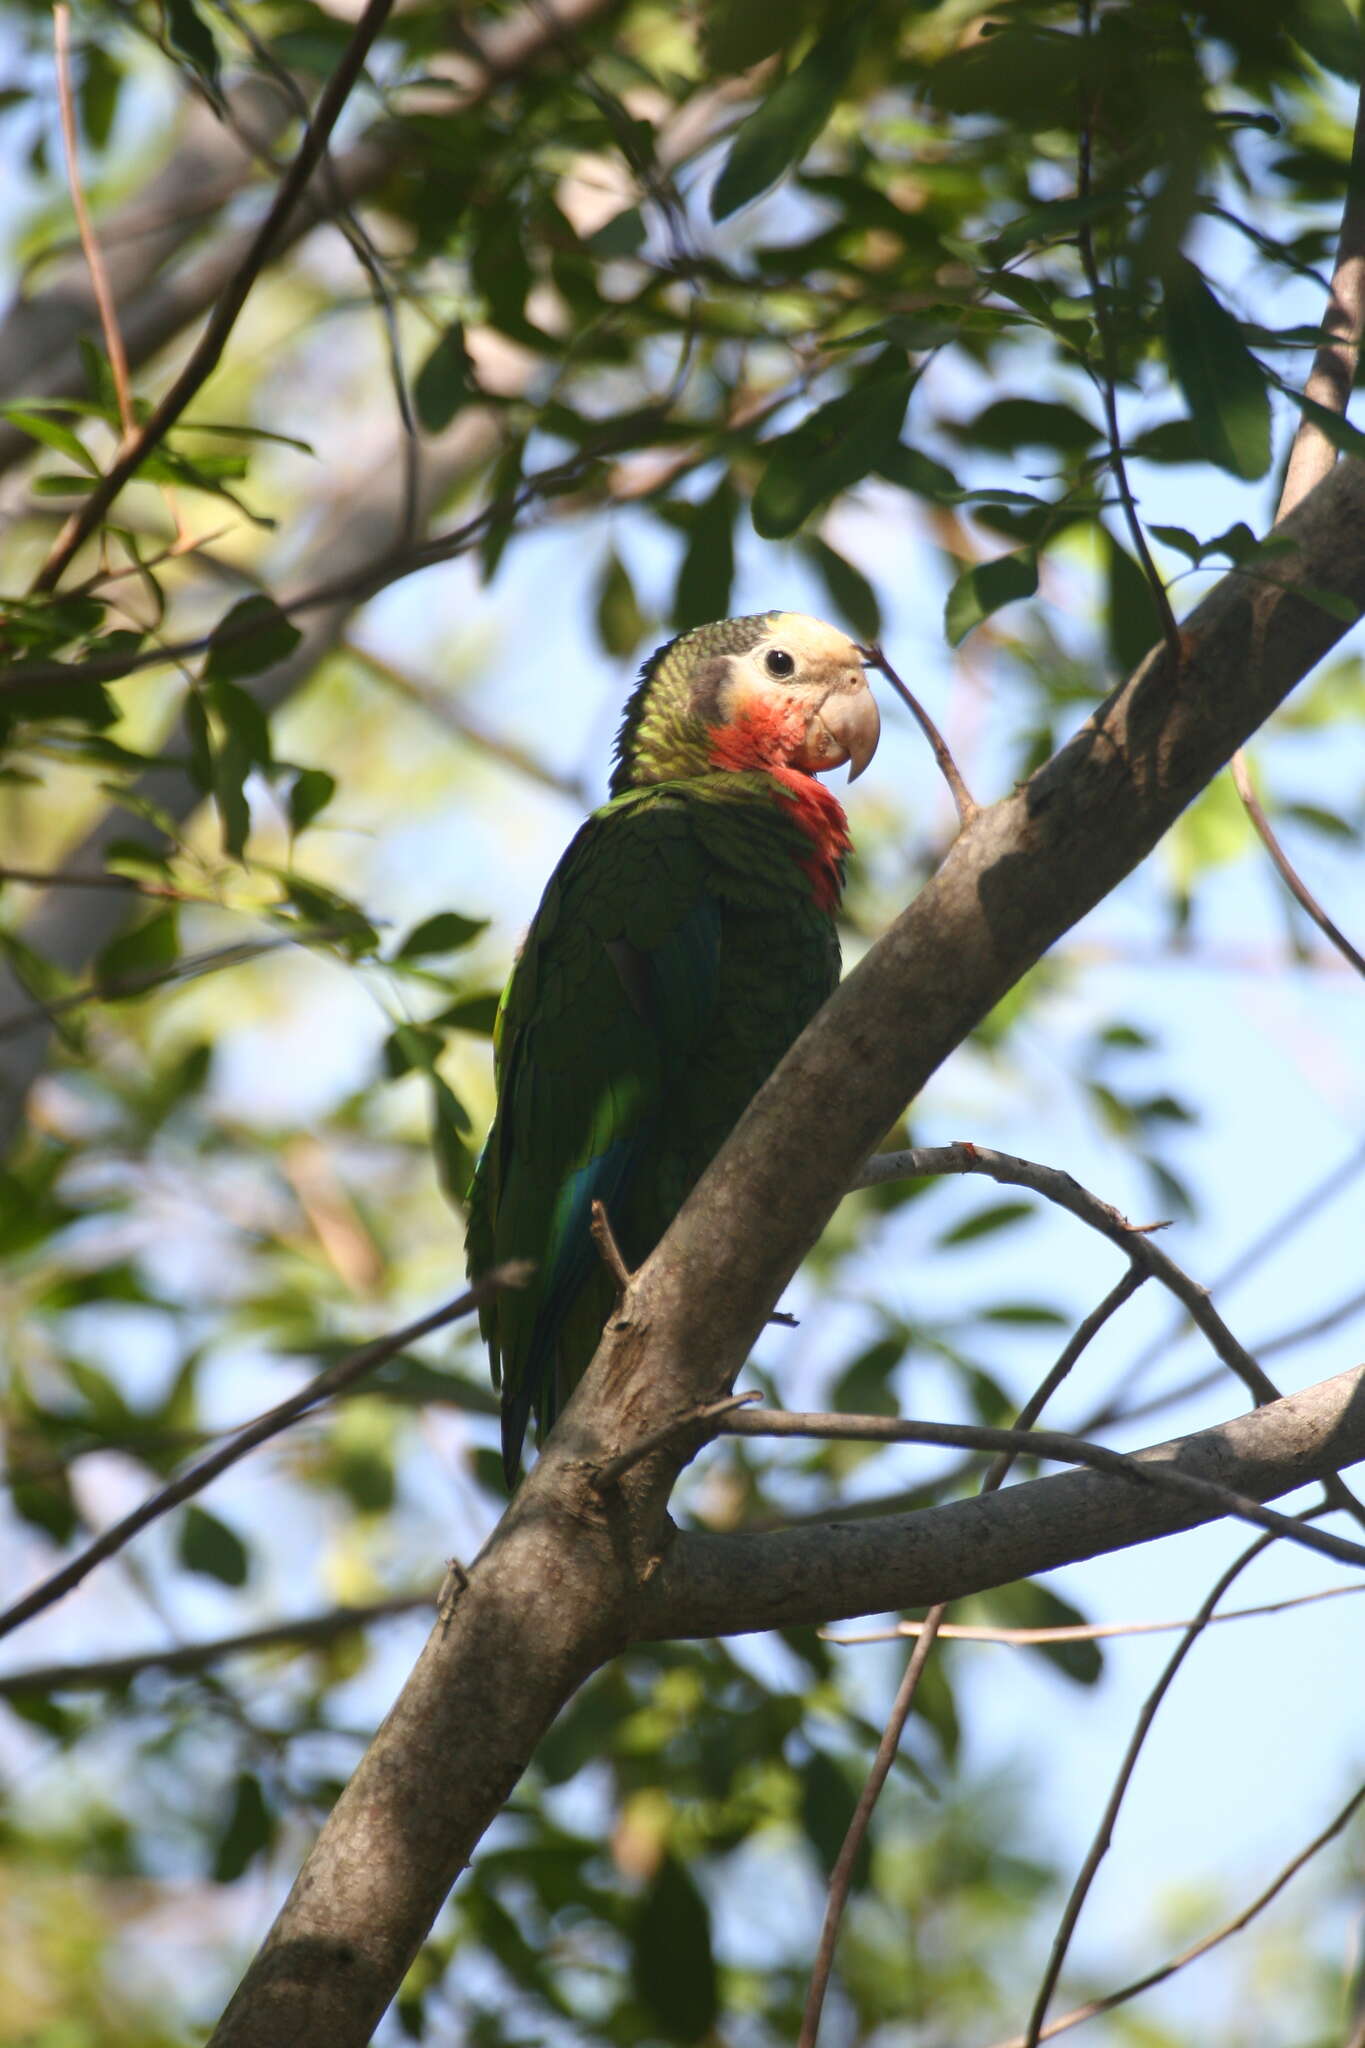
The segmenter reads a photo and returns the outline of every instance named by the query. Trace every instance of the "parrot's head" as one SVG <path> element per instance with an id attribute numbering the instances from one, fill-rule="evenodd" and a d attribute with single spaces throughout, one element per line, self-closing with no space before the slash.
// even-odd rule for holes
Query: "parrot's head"
<path id="1" fill-rule="evenodd" d="M 866 678 L 862 650 L 836 627 L 801 613 L 776 611 L 715 622 L 690 630 L 659 649 L 644 666 L 618 735 L 612 795 L 646 783 L 718 772 L 759 769 L 794 771 L 809 775 L 850 763 L 850 780 L 862 772 L 874 753 L 880 733 L 879 715 Z"/>

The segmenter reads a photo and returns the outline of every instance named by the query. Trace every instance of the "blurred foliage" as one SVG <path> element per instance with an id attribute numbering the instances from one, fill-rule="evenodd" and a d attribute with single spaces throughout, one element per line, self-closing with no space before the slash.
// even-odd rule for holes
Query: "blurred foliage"
<path id="1" fill-rule="evenodd" d="M 306 1370 L 458 1288 L 460 1198 L 489 1104 L 488 1040 L 528 881 L 605 776 L 605 723 L 569 659 L 504 692 L 482 620 L 546 609 L 545 544 L 572 534 L 581 628 L 616 672 L 659 634 L 728 612 L 756 560 L 873 640 L 896 597 L 876 532 L 913 541 L 968 698 L 991 679 L 981 775 L 999 789 L 1040 762 L 1157 637 L 1160 616 L 1117 504 L 1116 459 L 1156 493 L 1187 484 L 1183 522 L 1147 528 L 1179 607 L 1208 567 L 1258 574 L 1269 480 L 1315 345 L 1349 158 L 1357 26 L 1333 0 L 1262 6 L 974 4 L 606 0 L 561 35 L 527 9 L 528 55 L 471 93 L 468 48 L 514 24 L 513 10 L 412 3 L 395 12 L 332 149 L 352 202 L 265 270 L 216 378 L 144 464 L 54 595 L 26 595 L 58 528 L 112 459 L 120 396 L 93 322 L 74 379 L 41 348 L 0 410 L 12 434 L 0 707 L 0 1069 L 48 1024 L 52 1043 L 0 1167 L 4 1454 L 13 1588 Z M 801 1631 L 772 1644 L 648 1647 L 598 1674 L 563 1716 L 407 1982 L 389 2038 L 780 2043 L 795 2038 L 821 1902 L 893 1677 Z M 0 1867 L 0 2039 L 42 2048 L 176 2041 L 217 2009 L 244 1937 L 330 1801 L 394 1683 L 403 1645 L 380 1628 L 175 1678 L 149 1671 L 102 1698 L 55 1686 L 8 1699 Z M 102 1573 L 90 1598 L 23 1637 L 24 1655 L 95 1655 L 434 1586 L 447 1551 L 472 1554 L 500 1508 L 485 1364 L 466 1325 L 399 1359 Z M 350 27 L 313 0 L 90 2 L 75 12 L 75 89 L 87 188 L 135 329 L 266 193 Z M 1020 1786 L 981 1778 L 964 1738 L 958 1661 L 936 1657 L 855 1881 L 835 1997 L 843 2040 L 985 2039 L 1017 2027 L 1055 1878 Z M 803 1332 L 764 1345 L 754 1379 L 874 1413 L 920 1402 L 1003 1423 L 1083 1308 L 1064 1262 L 1021 1292 L 993 1264 L 1039 1228 L 1035 1203 L 915 1182 L 849 1198 L 797 1283 Z M 1073 958 L 1040 965 L 973 1037 L 969 1100 L 1009 1105 L 1037 1093 L 1036 1046 L 1065 1074 L 1048 1082 L 1162 1216 L 1195 1214 L 1200 1105 L 1179 1095 L 1150 1022 L 1096 1016 Z M 819 1513 L 854 1496 L 924 1506 L 975 1483 L 962 1467 L 846 1443 L 761 1449 L 717 1446 L 684 1484 L 679 1511 L 712 1528 Z M 20 196 L 5 213 L 18 288 L 0 343 L 79 278 L 43 6 L 11 9 L 0 141 Z M 1267 807 L 1296 850 L 1358 847 L 1365 797 L 1304 781 L 1298 740 L 1360 733 L 1361 662 L 1343 655 L 1290 703 L 1267 767 Z M 847 905 L 846 954 L 856 958 L 942 851 L 941 826 L 868 778 Z M 1222 781 L 1175 828 L 1154 878 L 1156 944 L 1198 945 L 1221 871 L 1253 854 L 1249 827 Z M 250 87 L 277 94 L 275 160 L 260 142 L 179 214 L 159 177 L 191 144 L 246 128 Z M 971 1606 L 1000 1627 L 1077 1618 L 1048 1588 L 1021 1584 Z M 1061 1686 L 1096 1686 L 1102 1652 L 1085 1643 L 1039 1650 Z M 1198 530 L 1205 477 L 1216 470 L 1244 515 Z M 145 420 L 169 368 L 137 357 L 132 412 Z M 407 610 L 368 600 L 438 562 Z M 1312 953 L 1297 911 L 1285 910 L 1286 959 Z M 68 884 L 40 896 L 29 878 L 70 860 Z M 1114 387 L 1123 446 L 1106 439 L 1104 387 Z M 1324 1964 L 1312 2029 L 1339 1993 Z"/>

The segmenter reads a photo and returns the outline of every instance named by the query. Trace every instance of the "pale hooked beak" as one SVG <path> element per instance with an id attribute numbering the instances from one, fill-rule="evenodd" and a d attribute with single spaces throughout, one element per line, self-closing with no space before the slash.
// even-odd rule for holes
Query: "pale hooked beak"
<path id="1" fill-rule="evenodd" d="M 860 676 L 853 687 L 829 693 L 808 724 L 801 764 L 816 773 L 850 762 L 849 782 L 859 777 L 869 764 L 877 748 L 880 734 L 880 718 L 877 703 L 865 679 Z"/>

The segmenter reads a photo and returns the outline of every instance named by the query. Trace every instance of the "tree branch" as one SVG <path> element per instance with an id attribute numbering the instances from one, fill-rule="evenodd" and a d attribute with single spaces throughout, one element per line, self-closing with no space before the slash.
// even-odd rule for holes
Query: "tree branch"
<path id="1" fill-rule="evenodd" d="M 324 1400 L 330 1399 L 412 1342 L 472 1311 L 497 1287 L 523 1284 L 529 1270 L 524 1262 L 512 1262 L 493 1269 L 478 1284 L 431 1313 L 358 1349 L 319 1372 L 293 1395 L 249 1423 L 105 1531 L 67 1563 L 0 1614 L 0 1638 L 9 1633 L 71 1591 L 97 1566 L 170 1509 L 186 1501 L 244 1456 L 279 1433 Z"/>
<path id="2" fill-rule="evenodd" d="M 335 1642 L 338 1637 L 364 1629 L 378 1621 L 434 1608 L 434 1593 L 398 1596 L 353 1607 L 346 1606 L 202 1642 L 173 1645 L 120 1657 L 32 1666 L 0 1675 L 0 1698 L 21 1698 L 37 1694 L 121 1690 L 147 1672 L 158 1671 L 172 1675 L 200 1673 L 233 1656 L 286 1647 L 305 1649 Z"/>
<path id="3" fill-rule="evenodd" d="M 1180 667 L 1161 646 L 1029 782 L 973 819 L 938 873 L 830 999 L 764 1086 L 633 1283 L 630 1327 L 612 1327 L 532 1470 L 436 1630 L 328 1823 L 214 2036 L 214 2048 L 351 2048 L 367 2040 L 479 1837 L 500 1808 L 560 1706 L 590 1672 L 632 1639 L 777 1626 L 939 1601 L 1208 1519 L 1206 1509 L 1104 1474 L 1068 1474 L 895 1522 L 743 1536 L 673 1535 L 666 1503 L 686 1447 L 667 1441 L 599 1495 L 592 1476 L 610 1458 L 687 1411 L 725 1397 L 780 1292 L 881 1137 L 947 1056 L 1042 953 L 1142 860 L 1184 807 L 1343 633 L 1342 620 L 1279 580 L 1292 578 L 1365 609 L 1365 466 L 1344 461 L 1285 524 L 1263 574 L 1226 577 L 1185 623 Z M 1159 1456 L 1260 1500 L 1365 1457 L 1365 1390 L 1357 1374 L 1253 1412 Z M 820 1103 L 819 1144 L 802 1105 Z M 451 1769 L 453 1757 L 478 1758 L 478 1769 Z"/>
<path id="4" fill-rule="evenodd" d="M 954 1599 L 1216 1519 L 1222 1510 L 1211 1499 L 1180 1498 L 1163 1487 L 1138 1485 L 1112 1471 L 1084 1471 L 1040 1479 L 999 1492 L 897 1517 L 760 1533 L 683 1531 L 674 1538 L 658 1568 L 636 1596 L 633 1631 L 648 1640 L 784 1628 Z M 1365 1366 L 1213 1427 L 1133 1454 L 1138 1465 L 1227 1488 L 1253 1501 L 1264 1501 L 1365 1458 Z M 951 1426 L 906 1425 L 937 1434 Z"/>

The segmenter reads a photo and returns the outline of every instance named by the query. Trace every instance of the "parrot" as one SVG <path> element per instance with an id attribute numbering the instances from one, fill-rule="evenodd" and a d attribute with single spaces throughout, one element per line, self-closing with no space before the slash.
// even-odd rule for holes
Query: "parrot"
<path id="1" fill-rule="evenodd" d="M 619 726 L 608 800 L 585 821 L 553 872 L 502 995 L 494 1033 L 496 1110 L 469 1189 L 466 1260 L 472 1281 L 510 1259 L 534 1264 L 527 1286 L 497 1290 L 479 1309 L 495 1387 L 500 1387 L 502 1460 L 509 1492 L 516 1484 L 531 1415 L 542 1443 L 596 1348 L 618 1292 L 590 1230 L 598 1201 L 629 1269 L 642 1264 L 757 1090 L 838 982 L 841 958 L 835 922 L 850 842 L 845 812 L 817 775 L 848 763 L 851 781 L 869 765 L 881 732 L 861 647 L 833 626 L 799 612 L 774 611 L 699 625 L 664 644 L 644 664 Z"/>

